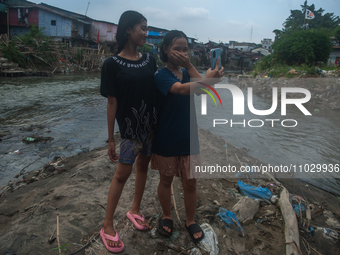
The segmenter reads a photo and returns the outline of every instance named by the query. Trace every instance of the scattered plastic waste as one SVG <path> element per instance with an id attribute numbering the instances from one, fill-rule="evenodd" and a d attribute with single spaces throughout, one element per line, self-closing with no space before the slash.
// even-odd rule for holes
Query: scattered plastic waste
<path id="1" fill-rule="evenodd" d="M 335 230 L 328 228 L 317 228 L 317 230 L 321 230 L 323 233 L 323 235 L 325 238 L 333 240 L 334 239 L 338 240 L 339 239 L 339 235 Z"/>
<path id="2" fill-rule="evenodd" d="M 258 211 L 260 206 L 260 201 L 257 199 L 255 200 L 246 196 L 244 196 L 232 207 L 231 212 L 233 212 L 237 218 L 239 222 L 245 222 L 249 220 L 252 220 L 255 215 Z"/>
<path id="3" fill-rule="evenodd" d="M 301 211 L 305 211 L 305 208 L 303 204 L 300 204 L 300 206 L 298 204 L 294 204 L 292 205 L 294 210 L 296 214 L 300 214 L 300 207 L 301 205 Z"/>
<path id="4" fill-rule="evenodd" d="M 17 155 L 21 154 L 21 151 L 19 150 L 15 150 L 17 151 L 9 152 L 9 154 L 13 154 Z"/>
<path id="5" fill-rule="evenodd" d="M 259 219 L 255 222 L 260 223 L 261 223 L 269 219 L 267 218 L 261 218 L 263 219 Z"/>
<path id="6" fill-rule="evenodd" d="M 335 217 L 333 213 L 330 211 L 324 210 L 323 213 L 324 216 L 328 218 L 334 218 Z"/>
<path id="7" fill-rule="evenodd" d="M 314 112 L 319 112 L 320 110 L 319 109 L 315 109 Z"/>
<path id="8" fill-rule="evenodd" d="M 333 227 L 334 228 L 339 230 L 340 228 L 340 222 L 335 218 L 329 218 L 326 220 L 326 224 Z"/>
<path id="9" fill-rule="evenodd" d="M 268 188 L 256 187 L 246 184 L 241 181 L 238 181 L 238 185 L 240 192 L 243 196 L 247 196 L 254 199 L 259 199 L 260 201 L 264 201 L 268 203 L 269 204 L 271 203 L 270 200 L 272 196 L 273 196 L 271 192 Z"/>
<path id="10" fill-rule="evenodd" d="M 195 247 L 196 248 L 191 249 L 189 255 L 202 255 L 202 254 L 199 249 Z"/>
<path id="11" fill-rule="evenodd" d="M 277 195 L 273 195 L 270 200 L 274 205 L 278 200 L 278 196 Z"/>
<path id="12" fill-rule="evenodd" d="M 157 238 L 157 228 L 153 228 L 150 232 L 150 236 L 153 238 Z"/>
<path id="13" fill-rule="evenodd" d="M 220 207 L 218 215 L 222 220 L 224 222 L 229 226 L 234 226 L 238 229 L 244 233 L 246 233 L 242 227 L 241 226 L 236 216 L 233 212 L 228 211 L 228 210 L 221 207 Z M 226 228 L 228 228 L 227 225 Z"/>
<path id="14" fill-rule="evenodd" d="M 198 246 L 203 250 L 209 253 L 209 255 L 218 255 L 219 251 L 218 244 L 218 240 L 215 232 L 212 227 L 208 224 L 206 223 L 204 223 L 200 225 L 201 229 L 203 230 L 205 235 L 203 239 L 199 242 Z"/>
<path id="15" fill-rule="evenodd" d="M 27 137 L 26 140 L 32 142 L 36 139 L 32 137 Z"/>
<path id="16" fill-rule="evenodd" d="M 74 142 L 78 140 L 75 139 L 71 139 L 73 140 L 70 140 L 70 142 Z"/>

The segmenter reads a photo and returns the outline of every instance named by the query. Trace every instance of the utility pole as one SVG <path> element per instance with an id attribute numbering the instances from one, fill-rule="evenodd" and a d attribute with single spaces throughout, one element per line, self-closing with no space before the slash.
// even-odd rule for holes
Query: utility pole
<path id="1" fill-rule="evenodd" d="M 86 16 L 90 3 L 90 2 L 89 0 L 88 4 L 85 15 Z"/>
<path id="2" fill-rule="evenodd" d="M 250 42 L 252 42 L 252 35 L 253 31 L 253 27 L 252 25 L 251 29 Z"/>

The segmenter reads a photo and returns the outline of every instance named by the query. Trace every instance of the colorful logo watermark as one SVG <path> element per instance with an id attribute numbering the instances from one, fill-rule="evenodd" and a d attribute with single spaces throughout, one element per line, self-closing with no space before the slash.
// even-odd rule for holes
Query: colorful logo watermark
<path id="1" fill-rule="evenodd" d="M 221 105 L 222 107 L 222 102 L 220 97 L 216 90 L 211 86 L 207 84 L 200 82 L 196 82 L 205 86 L 215 93 L 218 98 Z M 208 94 L 210 95 L 210 96 L 213 100 L 215 104 L 216 107 L 217 105 L 216 101 L 214 97 L 208 90 L 203 88 L 198 88 L 204 91 Z"/>

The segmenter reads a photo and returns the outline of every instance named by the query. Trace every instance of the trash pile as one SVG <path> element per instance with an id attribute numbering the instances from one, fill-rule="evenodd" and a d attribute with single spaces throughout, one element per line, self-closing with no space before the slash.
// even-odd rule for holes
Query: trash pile
<path id="1" fill-rule="evenodd" d="M 328 78 L 314 78 L 294 79 L 280 78 L 276 79 L 268 78 L 257 78 L 255 79 L 239 79 L 237 85 L 242 89 L 247 89 L 247 87 L 252 87 L 253 93 L 263 98 L 272 99 L 273 95 L 273 87 L 278 87 L 278 100 L 281 101 L 281 87 L 294 87 L 305 88 L 311 92 L 311 100 L 307 103 L 312 105 L 319 106 L 329 108 L 335 110 L 340 110 L 340 79 Z M 305 95 L 299 93 L 287 93 L 287 98 L 298 98 Z"/>
<path id="2" fill-rule="evenodd" d="M 315 202 L 312 203 L 301 197 L 296 195 L 290 195 L 290 201 L 295 213 L 298 220 L 298 225 L 300 233 L 300 244 L 301 242 L 308 251 L 311 243 L 329 242 L 334 245 L 339 244 L 340 234 L 340 223 L 338 219 L 339 215 L 339 212 L 337 212 L 338 217 L 336 217 L 334 213 L 322 207 L 319 203 Z"/>

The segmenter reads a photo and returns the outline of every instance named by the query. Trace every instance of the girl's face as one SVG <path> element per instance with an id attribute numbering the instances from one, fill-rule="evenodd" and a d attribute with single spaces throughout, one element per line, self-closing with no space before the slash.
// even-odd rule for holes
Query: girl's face
<path id="1" fill-rule="evenodd" d="M 173 52 L 176 51 L 184 55 L 188 56 L 188 43 L 186 39 L 182 37 L 183 38 L 175 38 L 170 46 L 164 48 L 164 52 L 166 53 L 168 58 L 168 62 L 174 63 L 172 55 Z"/>
<path id="2" fill-rule="evenodd" d="M 135 45 L 138 46 L 142 47 L 145 43 L 148 36 L 147 27 L 147 23 L 146 21 L 142 21 L 142 22 L 136 25 L 135 26 L 133 29 L 128 29 L 127 32 L 129 34 L 130 38 Z"/>

